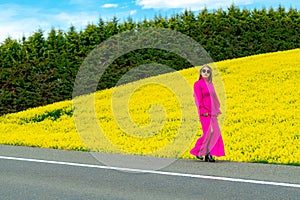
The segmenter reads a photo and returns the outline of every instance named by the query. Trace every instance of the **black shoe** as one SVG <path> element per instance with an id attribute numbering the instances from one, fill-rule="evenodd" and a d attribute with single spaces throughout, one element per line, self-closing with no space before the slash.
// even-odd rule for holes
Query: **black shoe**
<path id="1" fill-rule="evenodd" d="M 205 159 L 201 156 L 197 156 L 195 157 L 201 160 L 203 160 Z"/>
<path id="2" fill-rule="evenodd" d="M 209 154 L 208 153 L 205 157 L 205 162 L 215 162 L 215 161 L 211 155 Z"/>

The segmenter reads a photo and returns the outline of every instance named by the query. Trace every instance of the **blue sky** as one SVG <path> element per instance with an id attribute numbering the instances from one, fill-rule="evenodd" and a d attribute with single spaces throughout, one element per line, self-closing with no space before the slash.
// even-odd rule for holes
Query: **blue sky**
<path id="1" fill-rule="evenodd" d="M 23 36 L 27 37 L 39 29 L 43 29 L 46 36 L 52 28 L 67 31 L 70 26 L 74 25 L 78 31 L 84 29 L 87 24 L 96 24 L 101 17 L 104 21 L 108 21 L 115 16 L 121 20 L 125 20 L 130 16 L 136 21 L 140 21 L 145 18 L 150 19 L 159 14 L 163 16 L 169 16 L 175 13 L 180 13 L 185 9 L 189 9 L 193 11 L 199 11 L 205 7 L 212 10 L 221 8 L 225 10 L 233 3 L 237 7 L 250 9 L 263 7 L 268 8 L 272 7 L 276 9 L 280 5 L 288 9 L 292 7 L 300 10 L 300 0 L 212 0 L 0 0 L 0 43 L 9 36 L 14 39 L 19 39 Z"/>

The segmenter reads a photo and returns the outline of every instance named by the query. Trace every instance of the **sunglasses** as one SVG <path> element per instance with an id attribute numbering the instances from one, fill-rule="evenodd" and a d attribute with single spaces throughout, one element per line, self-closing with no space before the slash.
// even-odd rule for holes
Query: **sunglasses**
<path id="1" fill-rule="evenodd" d="M 210 70 L 202 69 L 201 72 L 204 73 L 210 74 L 212 72 Z"/>

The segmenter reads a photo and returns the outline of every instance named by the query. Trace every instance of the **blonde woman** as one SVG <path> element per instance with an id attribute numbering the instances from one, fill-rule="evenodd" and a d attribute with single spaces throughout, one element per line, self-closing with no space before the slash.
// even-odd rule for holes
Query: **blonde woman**
<path id="1" fill-rule="evenodd" d="M 218 122 L 218 115 L 221 114 L 220 107 L 220 103 L 214 88 L 212 81 L 212 68 L 206 65 L 201 68 L 199 80 L 194 83 L 194 96 L 196 105 L 198 109 L 199 118 L 202 126 L 203 134 L 197 141 L 193 149 L 191 149 L 190 153 L 198 158 L 198 159 L 203 160 L 203 159 L 207 162 L 216 162 L 212 156 L 225 156 L 224 145 L 221 133 Z"/>

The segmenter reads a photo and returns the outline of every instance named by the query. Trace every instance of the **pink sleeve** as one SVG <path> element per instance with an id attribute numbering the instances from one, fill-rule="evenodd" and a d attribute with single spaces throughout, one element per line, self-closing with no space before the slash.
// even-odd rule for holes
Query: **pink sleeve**
<path id="1" fill-rule="evenodd" d="M 197 107 L 200 111 L 200 114 L 203 114 L 208 112 L 206 108 L 205 109 L 204 105 L 201 89 L 201 84 L 198 80 L 194 85 L 194 94 L 195 102 Z"/>
<path id="2" fill-rule="evenodd" d="M 222 112 L 220 110 L 220 103 L 217 95 L 215 91 L 215 87 L 214 89 L 214 96 L 215 104 L 218 110 L 218 113 L 222 114 Z"/>

